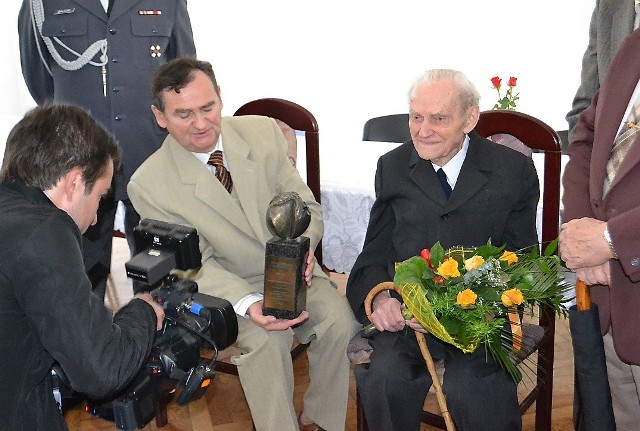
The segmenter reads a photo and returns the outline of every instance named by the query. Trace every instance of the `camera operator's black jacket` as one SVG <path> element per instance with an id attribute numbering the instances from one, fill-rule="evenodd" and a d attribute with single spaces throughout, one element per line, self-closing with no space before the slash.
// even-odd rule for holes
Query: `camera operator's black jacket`
<path id="1" fill-rule="evenodd" d="M 52 364 L 57 361 L 69 379 L 73 389 L 98 399 L 113 395 L 133 378 L 146 360 L 152 346 L 155 332 L 156 318 L 152 307 L 142 300 L 134 299 L 114 316 L 91 291 L 91 285 L 85 274 L 82 261 L 80 231 L 69 215 L 53 205 L 42 191 L 16 183 L 1 183 L 0 191 L 0 430 L 67 430 L 66 426 L 53 397 Z"/>

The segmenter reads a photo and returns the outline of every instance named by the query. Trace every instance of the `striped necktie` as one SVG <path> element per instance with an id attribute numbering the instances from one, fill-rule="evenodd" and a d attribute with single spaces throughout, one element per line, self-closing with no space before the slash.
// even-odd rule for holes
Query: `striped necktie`
<path id="1" fill-rule="evenodd" d="M 631 110 L 630 111 L 625 123 L 616 137 L 612 148 L 606 168 L 606 173 L 603 190 L 603 196 L 606 196 L 618 170 L 623 161 L 625 156 L 635 140 L 635 136 L 640 127 L 637 123 L 640 113 L 640 97 L 637 97 Z"/>
<path id="2" fill-rule="evenodd" d="M 215 175 L 228 192 L 231 193 L 232 188 L 233 184 L 230 173 L 225 167 L 223 163 L 223 155 L 222 151 L 217 150 L 212 153 L 207 163 L 215 167 Z"/>

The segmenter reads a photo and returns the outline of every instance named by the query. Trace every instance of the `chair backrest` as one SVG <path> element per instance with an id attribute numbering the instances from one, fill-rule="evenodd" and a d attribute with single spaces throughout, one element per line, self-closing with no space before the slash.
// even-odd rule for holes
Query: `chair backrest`
<path id="1" fill-rule="evenodd" d="M 369 119 L 364 125 L 362 141 L 396 142 L 403 143 L 411 138 L 408 125 L 409 121 L 409 114 L 393 114 Z"/>
<path id="2" fill-rule="evenodd" d="M 287 100 L 276 98 L 261 98 L 246 103 L 236 110 L 233 116 L 254 115 L 259 115 L 274 118 L 282 121 L 295 130 L 305 131 L 306 153 L 306 182 L 313 194 L 317 202 L 321 203 L 320 179 L 319 134 L 318 124 L 312 113 L 305 108 L 298 104 Z M 315 253 L 318 263 L 322 266 L 322 247 L 320 242 Z"/>
<path id="3" fill-rule="evenodd" d="M 558 237 L 559 231 L 561 158 L 561 140 L 557 133 L 549 126 L 537 118 L 520 112 L 503 110 L 481 111 L 479 120 L 475 130 L 480 136 L 487 137 L 497 134 L 507 134 L 512 135 L 534 151 L 544 153 L 543 187 L 542 206 L 542 241 L 543 247 Z M 536 404 L 536 430 L 551 430 L 551 424 L 555 326 L 555 315 L 553 310 L 546 308 L 540 311 L 539 324 L 545 329 L 545 333 L 538 345 L 537 381 L 535 385 L 519 405 L 523 414 L 535 400 Z"/>
<path id="4" fill-rule="evenodd" d="M 486 137 L 501 133 L 512 135 L 534 151 L 544 153 L 542 226 L 542 240 L 543 246 L 558 237 L 559 229 L 560 185 L 561 159 L 561 141 L 557 133 L 547 124 L 536 118 L 521 112 L 502 110 L 481 111 L 479 121 L 474 130 L 481 136 Z"/>

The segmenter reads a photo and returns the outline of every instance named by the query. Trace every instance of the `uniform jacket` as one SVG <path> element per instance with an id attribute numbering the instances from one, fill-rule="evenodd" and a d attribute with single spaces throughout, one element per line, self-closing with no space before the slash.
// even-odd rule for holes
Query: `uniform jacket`
<path id="1" fill-rule="evenodd" d="M 304 235 L 310 238 L 312 248 L 316 247 L 322 236 L 323 230 L 321 208 L 295 168 L 291 166 L 286 154 L 286 142 L 275 121 L 262 116 L 223 117 L 221 133 L 224 151 L 233 183 L 233 193 L 229 194 L 207 167 L 169 135 L 160 149 L 149 158 L 134 174 L 128 187 L 130 199 L 141 216 L 195 227 L 199 233 L 203 266 L 196 278 L 201 292 L 227 299 L 233 304 L 251 292 L 263 292 L 265 252 L 266 241 L 273 237 L 266 226 L 266 214 L 269 202 L 279 192 L 296 191 L 310 208 L 312 216 L 310 225 Z M 325 277 L 317 265 L 314 276 Z"/>
<path id="2" fill-rule="evenodd" d="M 536 215 L 539 193 L 539 184 L 533 161 L 519 152 L 488 141 L 471 132 L 468 152 L 452 194 L 447 201 L 439 181 L 430 161 L 421 159 L 410 141 L 379 158 L 375 179 L 376 199 L 373 206 L 362 252 L 357 259 L 347 283 L 347 296 L 357 318 L 362 322 L 366 321 L 363 305 L 364 300 L 369 291 L 380 282 L 393 280 L 395 263 L 419 254 L 423 248 L 429 248 L 439 241 L 444 248 L 455 246 L 476 246 L 484 244 L 490 239 L 494 245 L 505 245 L 510 250 L 516 250 L 537 244 Z"/>
<path id="3" fill-rule="evenodd" d="M 23 0 L 18 21 L 19 37 L 22 71 L 29 91 L 38 105 L 51 98 L 55 103 L 69 103 L 84 107 L 118 139 L 124 153 L 122 170 L 116 176 L 116 199 L 126 199 L 126 185 L 131 175 L 140 164 L 159 147 L 167 133 L 158 126 L 151 112 L 150 79 L 154 69 L 178 56 L 195 56 L 196 54 L 186 0 L 116 0 L 108 18 L 100 0 L 42 0 L 44 8 L 43 36 L 57 38 L 80 54 L 98 40 L 107 39 L 107 94 L 104 98 L 101 68 L 87 64 L 77 71 L 65 71 L 55 61 L 32 25 L 30 0 Z M 77 59 L 58 44 L 53 42 L 59 53 L 66 60 Z M 38 52 L 42 54 L 53 75 L 48 73 Z M 95 56 L 94 61 L 99 61 L 100 54 Z M 161 14 L 149 14 L 155 11 Z"/>
<path id="4" fill-rule="evenodd" d="M 84 271 L 81 253 L 81 237 L 78 227 L 65 212 L 55 207 L 42 191 L 17 183 L 2 183 L 0 187 L 0 353 L 0 429 L 13 431 L 66 430 L 66 425 L 54 401 L 51 368 L 54 362 L 58 362 L 75 390 L 97 399 L 112 395 L 127 384 L 139 371 L 150 352 L 155 333 L 156 317 L 151 306 L 142 300 L 134 299 L 114 316 L 91 291 L 91 285 Z"/>
<path id="5" fill-rule="evenodd" d="M 623 44 L 611 64 L 599 92 L 595 95 L 591 104 L 579 119 L 574 140 L 569 147 L 570 158 L 565 168 L 563 179 L 563 221 L 587 217 L 606 221 L 619 259 L 611 261 L 611 287 L 591 286 L 592 299 L 599 307 L 601 328 L 604 334 L 611 324 L 616 351 L 622 360 L 631 364 L 640 365 L 640 264 L 640 196 L 637 189 L 640 184 L 640 134 L 636 135 L 634 142 L 611 185 L 606 198 L 602 196 L 606 166 L 614 140 L 633 92 L 640 78 L 640 56 L 636 55 L 640 47 L 640 32 L 635 30 Z"/>
<path id="6" fill-rule="evenodd" d="M 597 0 L 591 19 L 589 31 L 589 44 L 583 56 L 581 74 L 581 83 L 574 97 L 572 108 L 566 116 L 569 126 L 569 142 L 573 139 L 578 118 L 581 112 L 590 105 L 592 97 L 599 88 L 605 76 L 608 67 L 617 50 L 625 39 L 633 30 L 635 15 L 634 0 Z"/>

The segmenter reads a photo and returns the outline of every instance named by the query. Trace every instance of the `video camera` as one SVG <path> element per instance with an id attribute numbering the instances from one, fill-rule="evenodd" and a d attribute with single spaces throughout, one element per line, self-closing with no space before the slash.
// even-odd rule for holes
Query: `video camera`
<path id="1" fill-rule="evenodd" d="M 158 397 L 164 396 L 177 388 L 181 390 L 175 402 L 179 405 L 184 405 L 193 400 L 199 399 L 206 391 L 214 376 L 214 367 L 218 351 L 230 346 L 237 338 L 238 328 L 235 313 L 230 303 L 223 299 L 199 293 L 197 284 L 169 273 L 174 269 L 185 270 L 198 269 L 201 265 L 201 256 L 198 244 L 198 234 L 194 228 L 144 218 L 133 232 L 137 253 L 125 265 L 127 277 L 147 285 L 155 301 L 165 309 L 165 320 L 163 328 L 156 337 L 149 360 L 146 365 L 130 385 L 115 399 L 107 403 L 88 405 L 88 411 L 100 417 L 115 421 L 117 428 L 129 431 L 144 427 L 157 413 Z M 211 359 L 202 358 L 200 352 L 203 347 L 214 351 Z"/>

